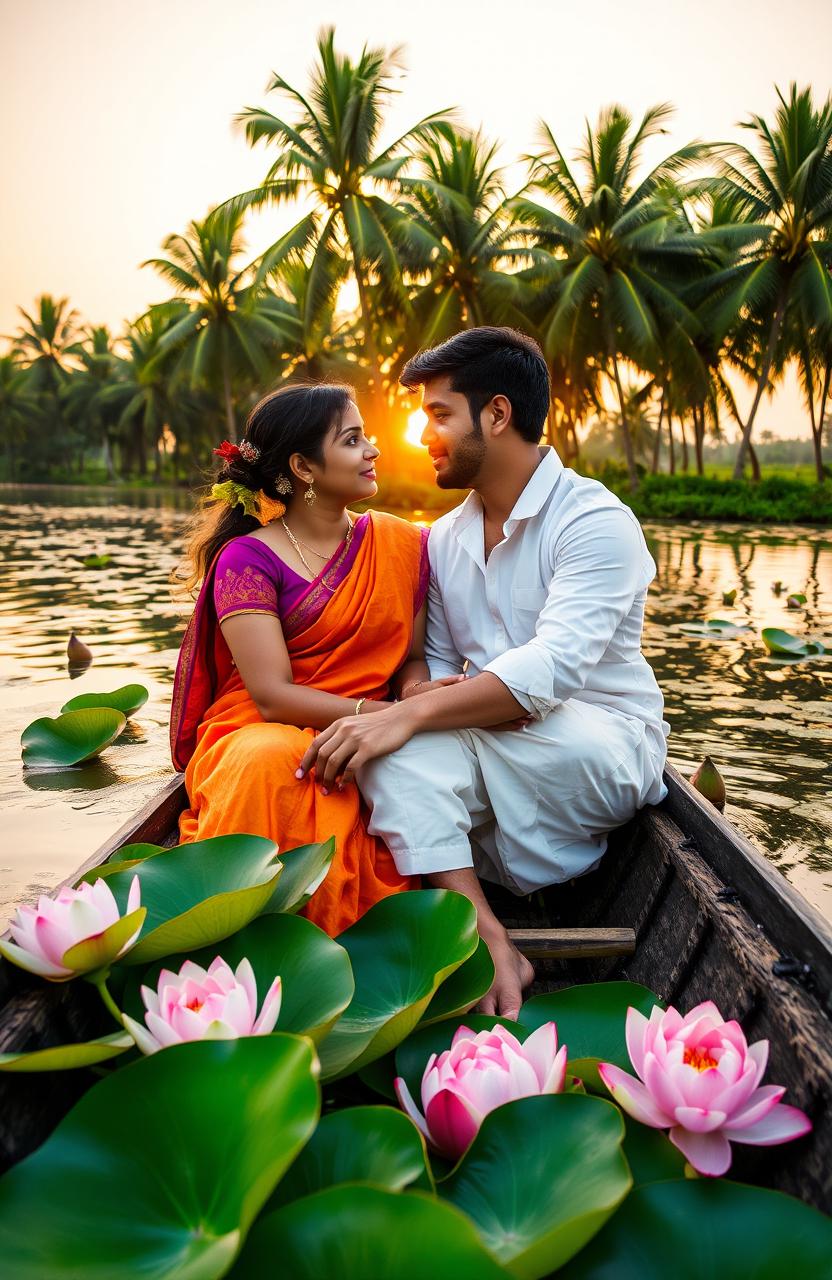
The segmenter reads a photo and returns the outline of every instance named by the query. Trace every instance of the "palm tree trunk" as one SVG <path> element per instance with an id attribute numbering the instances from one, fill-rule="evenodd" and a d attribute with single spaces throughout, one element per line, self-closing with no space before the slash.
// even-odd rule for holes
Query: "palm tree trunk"
<path id="1" fill-rule="evenodd" d="M 625 456 L 627 465 L 629 481 L 629 488 L 631 493 L 638 492 L 639 482 L 629 425 L 626 414 L 625 399 L 618 363 L 617 356 L 613 353 L 612 362 L 616 387 L 618 394 Z"/>
<path id="2" fill-rule="evenodd" d="M 113 460 L 112 449 L 109 434 L 105 431 L 103 435 L 103 457 L 108 481 L 113 482 L 116 480 L 116 475 Z"/>
<path id="3" fill-rule="evenodd" d="M 663 386 L 660 401 L 660 409 L 658 422 L 655 435 L 651 467 L 651 474 L 658 474 L 660 458 L 662 426 L 665 404 L 665 389 Z"/>
<path id="4" fill-rule="evenodd" d="M 758 483 L 761 478 L 761 471 L 758 457 L 755 449 L 749 439 L 748 446 L 748 455 L 752 468 L 752 479 L 753 483 Z"/>
<path id="5" fill-rule="evenodd" d="M 671 410 L 668 414 L 669 461 L 669 474 L 674 476 L 676 472 L 675 455 L 675 445 L 673 429 L 673 415 Z"/>
<path id="6" fill-rule="evenodd" d="M 229 443 L 237 443 L 237 434 L 233 401 L 231 391 L 231 382 L 227 350 L 223 347 L 222 362 L 223 395 L 228 437 Z"/>
<path id="7" fill-rule="evenodd" d="M 371 371 L 371 378 L 368 401 L 370 432 L 380 438 L 385 445 L 389 445 L 387 416 L 383 393 L 383 382 L 370 302 L 368 283 L 358 253 L 352 249 L 353 266 L 359 297 L 359 304 L 362 321 L 365 356 Z"/>
<path id="8" fill-rule="evenodd" d="M 689 457 L 687 439 L 685 427 L 685 418 L 684 414 L 680 414 L 679 419 L 682 449 L 682 472 L 687 473 L 689 469 Z"/>
<path id="9" fill-rule="evenodd" d="M 697 475 L 701 477 L 704 473 L 703 456 L 705 425 L 705 410 L 704 405 L 693 411 L 694 441 L 695 447 Z"/>
<path id="10" fill-rule="evenodd" d="M 814 457 L 817 483 L 820 484 L 824 483 L 825 475 L 822 452 L 822 440 L 827 400 L 832 379 L 832 357 L 826 364 L 817 423 L 815 423 L 813 414 L 812 428 Z"/>
<path id="11" fill-rule="evenodd" d="M 786 290 L 781 287 L 766 346 L 758 380 L 754 399 L 744 428 L 735 463 L 733 475 L 733 480 L 742 480 L 746 457 L 749 452 L 752 431 L 756 415 L 766 387 L 777 342 L 779 338 L 786 307 Z M 759 465 L 753 469 L 757 472 L 755 479 L 759 479 Z"/>

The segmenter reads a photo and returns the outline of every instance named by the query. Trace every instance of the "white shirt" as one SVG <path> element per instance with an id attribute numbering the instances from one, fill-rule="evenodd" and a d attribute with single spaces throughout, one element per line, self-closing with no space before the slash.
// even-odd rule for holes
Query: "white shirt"
<path id="1" fill-rule="evenodd" d="M 489 670 L 505 684 L 521 705 L 538 721 L 568 699 L 596 704 L 645 723 L 656 764 L 664 764 L 668 726 L 663 720 L 663 699 L 652 671 L 640 649 L 646 594 L 656 570 L 633 512 L 600 483 L 564 468 L 553 448 L 547 449 L 503 527 L 504 538 L 485 560 L 482 504 L 476 492 L 431 527 L 428 546 L 431 565 L 426 646 L 427 662 L 433 679 L 467 670 L 470 676 Z"/>

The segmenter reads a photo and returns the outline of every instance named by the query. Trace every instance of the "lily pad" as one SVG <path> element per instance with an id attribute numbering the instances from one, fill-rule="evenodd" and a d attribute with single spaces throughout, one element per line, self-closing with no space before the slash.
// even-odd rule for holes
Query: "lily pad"
<path id="1" fill-rule="evenodd" d="M 490 952 L 484 940 L 480 938 L 476 951 L 443 982 L 431 1000 L 421 1020 L 423 1025 L 465 1013 L 485 995 L 494 981 L 494 967 Z"/>
<path id="2" fill-rule="evenodd" d="M 308 845 L 289 850 L 281 850 L 279 855 L 283 868 L 283 872 L 265 911 L 273 913 L 296 913 L 303 908 L 326 876 L 335 854 L 335 840 L 333 836 L 326 842 Z"/>
<path id="3" fill-rule="evenodd" d="M 382 899 L 337 939 L 350 955 L 356 986 L 353 1000 L 320 1047 L 323 1079 L 330 1079 L 360 1067 L 385 1054 L 408 1035 L 419 1020 L 441 983 L 476 951 L 479 940 L 474 907 L 465 896 L 446 890 L 412 890 Z"/>
<path id="4" fill-rule="evenodd" d="M 566 1094 L 523 1098 L 500 1107 L 486 1115 L 476 1138 L 451 1174 L 437 1185 L 438 1193 L 473 1220 L 486 1247 L 518 1280 L 536 1280 L 557 1270 L 582 1249 L 612 1215 L 631 1188 L 632 1177 L 621 1147 L 625 1131 L 620 1111 L 614 1105 L 586 1095 Z"/>
<path id="5" fill-rule="evenodd" d="M 119 710 L 108 708 L 73 710 L 55 718 L 43 717 L 28 725 L 21 736 L 22 757 L 26 766 L 71 766 L 93 758 L 119 737 L 126 724 L 126 718 Z"/>
<path id="6" fill-rule="evenodd" d="M 639 1123 L 624 1114 L 625 1134 L 623 1150 L 631 1170 L 635 1187 L 652 1182 L 684 1178 L 685 1156 L 671 1143 L 666 1133 Z"/>
<path id="7" fill-rule="evenodd" d="M 433 1190 L 423 1139 L 415 1126 L 401 1111 L 385 1106 L 357 1106 L 332 1113 L 322 1118 L 315 1133 L 277 1188 L 267 1208 L 274 1208 L 333 1186 L 349 1182 L 365 1182 L 397 1192 L 421 1180 L 426 1190 Z"/>
<path id="8" fill-rule="evenodd" d="M 558 1276 L 564 1280 L 664 1280 L 671 1274 L 675 1280 L 702 1280 L 702 1276 L 752 1277 L 756 1280 L 781 1280 L 785 1275 L 827 1276 L 832 1252 L 832 1220 L 802 1202 L 778 1192 L 719 1180 L 698 1179 L 658 1182 L 636 1189 L 596 1239 Z"/>
<path id="9" fill-rule="evenodd" d="M 260 1218 L 253 1228 L 237 1263 L 229 1274 L 229 1280 L 251 1280 L 255 1277 L 285 1276 L 295 1280 L 412 1280 L 428 1276 L 432 1280 L 505 1280 L 506 1273 L 480 1243 L 473 1225 L 462 1213 L 426 1194 L 408 1191 L 399 1193 L 368 1186 L 347 1184 L 309 1195 Z"/>
<path id="10" fill-rule="evenodd" d="M 94 1085 L 37 1151 L 8 1172 L 0 1182 L 0 1251 L 4 1273 L 18 1280 L 104 1280 L 109 1277 L 184 1277 L 207 1280 L 226 1274 L 254 1218 L 315 1127 L 320 1106 L 313 1051 L 307 1040 L 278 1034 L 234 1041 L 186 1043 L 138 1061 Z"/>
<path id="11" fill-rule="evenodd" d="M 712 636 L 729 638 L 745 633 L 751 629 L 747 626 L 738 624 L 722 619 L 709 619 L 703 623 L 681 624 L 679 630 L 688 635 L 701 636 Z"/>
<path id="12" fill-rule="evenodd" d="M 113 558 L 111 554 L 104 553 L 102 554 L 91 554 L 76 557 L 84 567 L 92 569 L 100 569 L 106 567 L 112 562 Z"/>
<path id="13" fill-rule="evenodd" d="M 201 950 L 189 952 L 188 958 L 207 969 L 218 954 L 234 970 L 244 957 L 249 960 L 255 976 L 259 1001 L 263 999 L 275 977 L 280 976 L 282 981 L 282 1000 L 277 1026 L 277 1031 L 308 1035 L 315 1042 L 322 1038 L 349 1003 L 354 991 L 354 982 L 348 955 L 342 947 L 311 922 L 291 915 L 262 915 L 234 935 Z M 135 969 L 130 971 L 124 998 L 125 1011 L 138 1020 L 143 1020 L 144 1008 L 139 989 L 141 983 L 156 991 L 159 973 L 164 966 L 178 968 L 176 961 L 158 962 L 139 976 Z"/>
<path id="14" fill-rule="evenodd" d="M 149 964 L 155 960 L 212 945 L 245 927 L 263 910 L 273 892 L 283 867 L 275 857 L 276 845 L 266 838 L 243 834 L 215 837 L 165 850 L 163 854 L 121 864 L 105 876 L 121 910 L 125 908 L 131 882 L 138 875 L 141 887 L 141 902 L 148 912 L 142 936 L 121 963 L 126 965 Z"/>
<path id="15" fill-rule="evenodd" d="M 798 609 L 807 603 L 807 598 L 805 594 L 801 593 L 796 593 L 788 595 L 786 603 L 788 609 Z"/>
<path id="16" fill-rule="evenodd" d="M 627 1070 L 631 1069 L 625 1036 L 626 1011 L 631 1005 L 647 1016 L 656 1004 L 664 1009 L 664 1004 L 656 994 L 639 984 L 622 981 L 580 984 L 552 993 L 532 997 L 521 1008 L 519 1020 L 530 1032 L 549 1020 L 557 1024 L 558 1044 L 568 1046 L 568 1071 L 582 1079 L 587 1086 L 606 1097 L 607 1093 L 597 1072 L 597 1061 L 611 1062 Z"/>
<path id="17" fill-rule="evenodd" d="M 818 655 L 825 653 L 825 647 L 820 641 L 807 641 L 778 628 L 764 628 L 761 633 L 761 637 L 766 648 L 770 653 L 801 657 Z"/>
<path id="18" fill-rule="evenodd" d="M 119 711 L 128 718 L 143 706 L 149 698 L 149 692 L 143 685 L 135 683 L 123 686 L 109 693 L 85 693 L 70 699 L 61 709 L 63 713 L 92 708 L 112 708 Z"/>
<path id="19" fill-rule="evenodd" d="M 123 1030 L 88 1042 L 54 1046 L 28 1052 L 0 1054 L 0 1071 L 14 1073 L 55 1071 L 88 1067 L 120 1055 L 135 1047 L 132 1037 Z"/>

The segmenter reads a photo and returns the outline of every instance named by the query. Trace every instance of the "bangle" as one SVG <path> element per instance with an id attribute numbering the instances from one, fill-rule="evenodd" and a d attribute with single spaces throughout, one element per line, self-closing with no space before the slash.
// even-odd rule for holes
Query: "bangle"
<path id="1" fill-rule="evenodd" d="M 366 700 L 366 697 L 362 697 L 357 700 L 354 712 L 356 716 L 360 714 L 362 707 Z"/>

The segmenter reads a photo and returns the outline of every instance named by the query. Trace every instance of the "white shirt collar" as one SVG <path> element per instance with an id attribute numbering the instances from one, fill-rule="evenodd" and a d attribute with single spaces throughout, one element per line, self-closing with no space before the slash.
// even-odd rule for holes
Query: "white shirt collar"
<path id="1" fill-rule="evenodd" d="M 547 446 L 541 449 L 542 458 L 517 500 L 504 527 L 505 531 L 510 532 L 516 524 L 540 513 L 565 469 L 554 448 Z M 452 516 L 451 524 L 461 527 L 482 516 L 482 504 L 476 491 L 472 490 Z"/>

